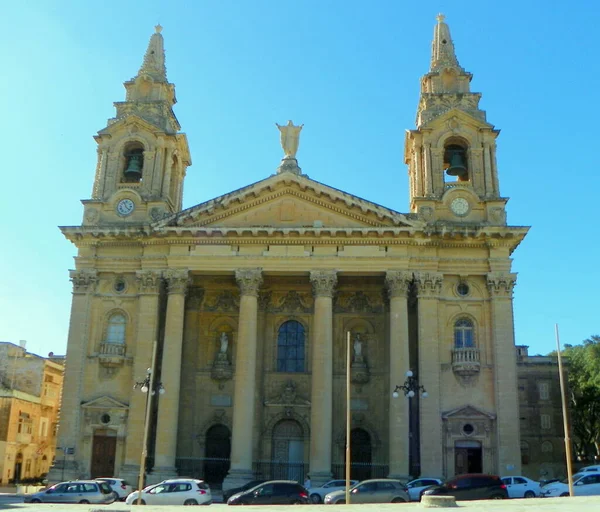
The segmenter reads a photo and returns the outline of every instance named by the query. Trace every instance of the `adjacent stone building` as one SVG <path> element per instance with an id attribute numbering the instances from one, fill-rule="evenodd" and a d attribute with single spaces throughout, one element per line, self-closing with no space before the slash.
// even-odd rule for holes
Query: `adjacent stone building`
<path id="1" fill-rule="evenodd" d="M 447 23 L 440 15 L 435 26 L 430 70 L 422 77 L 416 127 L 406 132 L 404 157 L 410 182 L 409 212 L 404 214 L 306 177 L 295 158 L 302 125 L 279 125 L 284 157 L 275 175 L 266 170 L 264 179 L 182 211 L 182 190 L 191 152 L 172 109 L 176 92 L 166 76 L 162 33 L 157 26 L 137 76 L 125 83 L 126 101 L 116 103 L 117 115 L 97 134 L 98 160 L 91 198 L 85 201 L 82 225 L 61 227 L 66 238 L 77 246 L 76 269 L 71 272 L 73 296 L 59 445 L 72 448 L 65 459 L 57 459 L 52 478 L 116 474 L 134 480 L 139 472 L 147 396 L 132 388 L 151 364 L 153 341 L 159 342 L 155 375 L 167 392 L 153 400 L 149 428 L 149 482 L 182 473 L 195 474 L 228 487 L 249 480 L 255 475 L 301 479 L 309 472 L 314 485 L 342 472 L 346 437 L 346 346 L 351 339 L 351 418 L 352 470 L 355 477 L 419 474 L 449 476 L 462 472 L 521 473 L 519 416 L 512 299 L 516 276 L 511 270 L 511 256 L 529 228 L 507 225 L 495 144 L 499 133 L 479 107 L 481 94 L 470 91 L 471 74 L 459 65 Z M 394 387 L 418 384 L 414 398 L 392 396 Z M 423 399 L 418 386 L 424 386 L 429 396 Z"/>
<path id="2" fill-rule="evenodd" d="M 0 342 L 0 484 L 37 478 L 47 474 L 55 456 L 60 397 L 62 387 L 64 358 L 51 356 L 46 358 L 27 352 L 24 343 L 20 346 L 7 342 Z"/>

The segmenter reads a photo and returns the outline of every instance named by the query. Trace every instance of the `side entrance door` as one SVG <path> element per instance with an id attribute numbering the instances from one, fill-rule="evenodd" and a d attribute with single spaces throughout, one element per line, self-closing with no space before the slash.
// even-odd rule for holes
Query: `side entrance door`
<path id="1" fill-rule="evenodd" d="M 91 474 L 91 478 L 102 477 L 108 477 L 114 474 L 116 447 L 116 437 L 113 437 L 101 435 L 94 435 L 92 451 Z"/>

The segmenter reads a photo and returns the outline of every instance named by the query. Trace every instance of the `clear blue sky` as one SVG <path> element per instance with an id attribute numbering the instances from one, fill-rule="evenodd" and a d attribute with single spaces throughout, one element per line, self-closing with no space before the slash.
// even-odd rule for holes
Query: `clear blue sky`
<path id="1" fill-rule="evenodd" d="M 67 270 L 74 267 L 75 250 L 56 227 L 81 223 L 83 199 L 90 198 L 96 163 L 96 145 L 92 137 L 114 114 L 113 102 L 125 99 L 122 83 L 137 73 L 155 23 L 163 24 L 169 80 L 176 84 L 178 102 L 174 109 L 189 140 L 193 161 L 185 185 L 184 208 L 272 175 L 282 156 L 275 122 L 304 123 L 298 159 L 303 171 L 314 179 L 400 211 L 408 212 L 408 178 L 402 159 L 405 130 L 414 128 L 420 77 L 427 72 L 436 13 L 446 13 L 460 64 L 474 74 L 472 90 L 484 93 L 481 105 L 493 125 L 502 130 L 498 143 L 498 160 L 502 195 L 509 197 L 508 223 L 533 227 L 514 255 L 514 270 L 519 273 L 514 302 L 516 343 L 530 345 L 533 354 L 554 350 L 554 323 L 559 323 L 562 343 L 577 343 L 599 332 L 598 205 L 600 162 L 598 156 L 599 80 L 597 23 L 600 18 L 600 2 L 492 1 L 290 1 L 272 0 L 154 1 L 3 1 L 2 56 L 2 200 L 0 206 L 3 233 L 0 255 L 0 340 L 16 342 L 25 338 L 28 350 L 41 354 L 65 352 L 72 294 Z"/>

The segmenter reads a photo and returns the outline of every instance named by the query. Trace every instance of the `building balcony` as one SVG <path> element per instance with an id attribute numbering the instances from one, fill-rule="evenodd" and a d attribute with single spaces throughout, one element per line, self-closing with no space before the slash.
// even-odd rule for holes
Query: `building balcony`
<path id="1" fill-rule="evenodd" d="M 465 377 L 476 375 L 480 372 L 480 349 L 473 347 L 465 347 L 461 348 L 454 348 L 452 351 L 452 368 L 455 374 Z"/>
<path id="2" fill-rule="evenodd" d="M 126 348 L 125 344 L 102 342 L 100 345 L 100 349 L 98 355 L 100 364 L 106 367 L 115 367 L 122 366 L 125 360 Z"/>
<path id="3" fill-rule="evenodd" d="M 16 436 L 16 440 L 15 438 L 16 443 L 21 444 L 27 445 L 31 444 L 32 440 L 32 434 L 30 433 L 17 433 Z"/>

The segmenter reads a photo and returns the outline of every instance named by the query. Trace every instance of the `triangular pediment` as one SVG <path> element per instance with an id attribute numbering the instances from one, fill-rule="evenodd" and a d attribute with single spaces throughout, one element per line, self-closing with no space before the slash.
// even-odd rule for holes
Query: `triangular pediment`
<path id="1" fill-rule="evenodd" d="M 422 223 L 403 214 L 312 180 L 304 176 L 290 173 L 282 173 L 185 210 L 156 224 L 156 228 L 173 226 L 191 228 L 197 227 L 216 228 L 254 228 L 258 227 L 291 228 L 330 228 L 335 229 L 381 227 L 407 227 L 420 228 Z"/>
<path id="2" fill-rule="evenodd" d="M 465 405 L 442 414 L 442 419 L 467 418 L 474 418 L 495 419 L 495 414 L 486 412 L 479 409 L 473 406 L 469 405 Z"/>
<path id="3" fill-rule="evenodd" d="M 134 133 L 137 131 L 143 131 L 151 133 L 164 132 L 161 128 L 134 114 L 131 114 L 127 116 L 116 120 L 103 129 L 98 132 L 98 136 L 106 135 L 110 135 L 121 130 L 128 130 Z"/>
<path id="4" fill-rule="evenodd" d="M 82 403 L 81 407 L 85 409 L 123 409 L 125 410 L 129 408 L 126 404 L 120 402 L 108 396 L 104 395 L 90 401 Z"/>
<path id="5" fill-rule="evenodd" d="M 420 129 L 428 129 L 435 130 L 443 126 L 448 126 L 451 128 L 455 128 L 462 124 L 471 128 L 485 128 L 493 130 L 494 126 L 486 121 L 460 109 L 461 108 L 451 108 L 442 114 L 421 125 Z"/>

